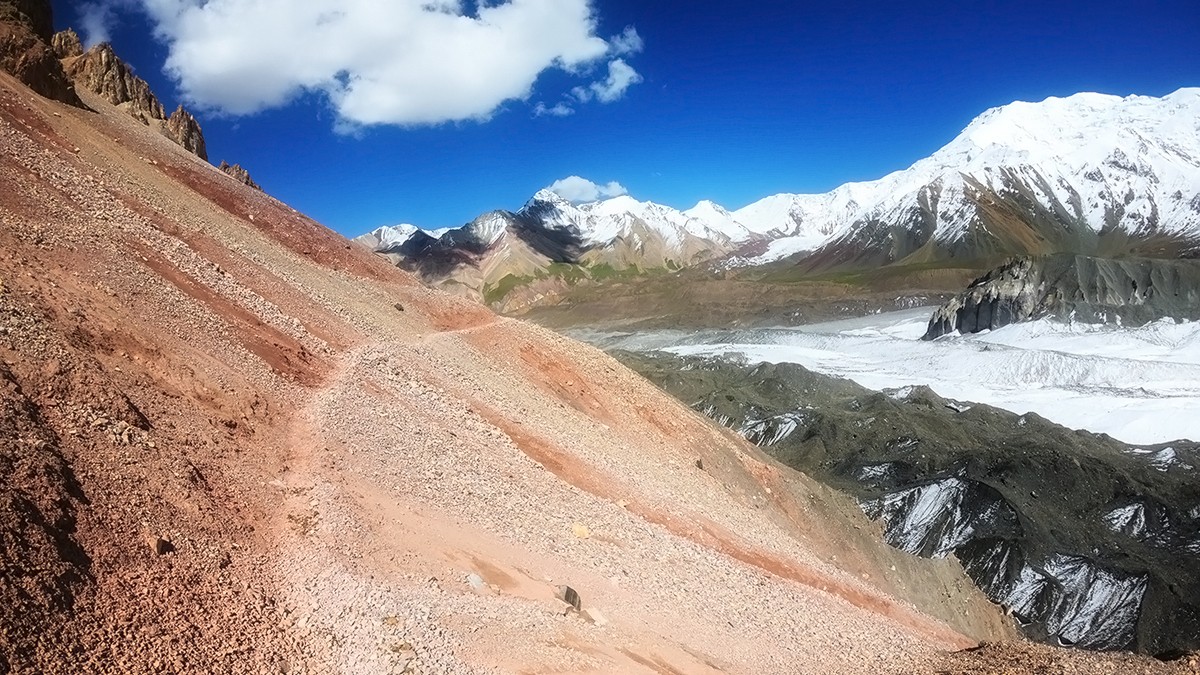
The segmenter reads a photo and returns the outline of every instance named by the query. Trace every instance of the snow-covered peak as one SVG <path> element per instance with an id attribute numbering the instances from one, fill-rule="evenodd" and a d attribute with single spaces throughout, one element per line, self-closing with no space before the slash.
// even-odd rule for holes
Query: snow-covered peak
<path id="1" fill-rule="evenodd" d="M 503 233 L 511 222 L 508 215 L 501 211 L 495 211 L 481 216 L 466 227 L 467 231 L 476 238 L 476 240 L 489 246 L 494 243 Z"/>
<path id="2" fill-rule="evenodd" d="M 378 241 L 377 247 L 381 250 L 397 247 L 408 241 L 420 228 L 410 224 L 400 224 L 392 226 L 382 226 L 371 232 L 369 236 L 375 237 Z"/>
<path id="3" fill-rule="evenodd" d="M 1148 228 L 1200 236 L 1200 215 L 1194 201 L 1200 191 L 1200 88 L 1189 88 L 1161 98 L 1084 93 L 1032 103 L 1018 102 L 986 111 L 970 123 L 954 140 L 927 158 L 875 181 L 845 184 L 826 194 L 770 196 L 733 213 L 734 218 L 752 231 L 785 235 L 772 242 L 769 253 L 737 264 L 761 264 L 853 234 L 851 229 L 869 221 L 900 224 L 925 207 L 936 209 L 937 240 L 949 240 L 963 236 L 976 214 L 969 197 L 980 186 L 1004 195 L 1017 182 L 1048 210 L 1068 209 L 1065 217 L 1096 231 L 1115 225 L 1133 233 Z M 939 198 L 921 206 L 931 189 Z"/>
<path id="4" fill-rule="evenodd" d="M 553 191 L 548 188 L 544 188 L 540 190 L 526 203 L 525 208 L 529 208 L 533 205 L 540 203 L 545 204 L 550 204 L 560 208 L 573 206 L 572 202 Z"/>
<path id="5" fill-rule="evenodd" d="M 693 208 L 682 213 L 689 218 L 704 223 L 707 227 L 720 232 L 736 241 L 742 241 L 748 238 L 752 231 L 741 223 L 725 208 L 709 200 L 702 200 Z"/>
<path id="6" fill-rule="evenodd" d="M 1200 88 L 1187 88 L 1161 98 L 1142 96 L 1123 97 L 1093 93 L 1082 93 L 1063 98 L 1052 97 L 1038 103 L 1017 102 L 987 111 L 972 121 L 956 139 L 930 157 L 915 164 L 912 169 L 956 167 L 968 172 L 1003 164 L 1039 165 L 1054 161 L 1072 169 L 1099 165 L 1110 159 L 1118 150 L 1128 158 L 1149 153 L 1195 166 L 1200 160 Z"/>
<path id="7" fill-rule="evenodd" d="M 858 237 L 859 250 L 879 249 L 899 228 L 908 227 L 921 239 L 949 243 L 963 241 L 972 226 L 982 222 L 979 199 L 1006 201 L 1011 208 L 1050 213 L 1063 229 L 1075 233 L 1116 229 L 1143 236 L 1159 233 L 1200 238 L 1200 88 L 1188 88 L 1161 98 L 1084 93 L 1032 103 L 1018 102 L 984 111 L 945 147 L 907 168 L 874 181 L 845 184 L 825 194 L 777 194 L 731 212 L 708 200 L 684 211 L 624 196 L 576 205 L 549 189 L 540 190 L 519 212 L 520 222 L 570 232 L 587 246 L 607 247 L 619 239 L 642 242 L 647 234 L 677 248 L 696 237 L 719 245 L 707 250 L 731 250 L 751 241 L 770 240 L 766 253 L 732 263 L 755 265 Z M 494 212 L 448 234 L 447 245 L 459 240 L 492 245 L 513 222 L 508 212 Z M 402 243 L 417 229 L 409 225 L 376 232 L 382 242 Z"/>

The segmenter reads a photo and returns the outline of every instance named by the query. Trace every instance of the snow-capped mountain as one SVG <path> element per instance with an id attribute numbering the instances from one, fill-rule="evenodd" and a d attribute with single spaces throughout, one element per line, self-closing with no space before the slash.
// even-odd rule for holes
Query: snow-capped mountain
<path id="1" fill-rule="evenodd" d="M 773 195 L 733 212 L 706 200 L 685 211 L 625 196 L 577 205 L 548 190 L 540 191 L 517 212 L 496 211 L 452 231 L 422 232 L 411 226 L 380 228 L 360 241 L 435 280 L 460 269 L 456 282 L 478 290 L 509 275 L 536 277 L 552 263 L 611 266 L 614 270 L 682 267 L 720 259 L 724 268 L 764 265 L 791 257 L 810 270 L 988 258 L 1016 254 L 1075 253 L 1089 255 L 1137 254 L 1156 258 L 1200 254 L 1200 88 L 1188 88 L 1161 98 L 1084 93 L 1035 103 L 1018 102 L 984 112 L 946 146 L 910 167 L 871 182 L 847 183 L 826 194 Z"/>
<path id="2" fill-rule="evenodd" d="M 540 190 L 517 212 L 497 211 L 486 214 L 460 228 L 429 232 L 407 225 L 381 228 L 359 238 L 360 242 L 429 280 L 460 291 L 485 296 L 507 276 L 529 282 L 546 276 L 552 264 L 561 263 L 612 273 L 626 270 L 677 269 L 726 255 L 748 242 L 767 239 L 739 224 L 728 211 L 711 202 L 703 202 L 686 212 L 650 202 L 641 202 L 627 196 L 577 205 L 548 190 Z"/>
<path id="3" fill-rule="evenodd" d="M 766 254 L 737 262 L 745 265 L 762 264 L 813 246 L 824 235 L 816 260 L 827 265 L 856 261 L 873 265 L 892 263 L 919 252 L 923 256 L 1059 252 L 1104 253 L 1108 247 L 1130 245 L 1147 254 L 1193 249 L 1200 238 L 1200 88 L 1190 88 L 1159 98 L 1140 96 L 1121 97 L 1087 93 L 1035 103 L 1019 102 L 985 111 L 948 145 L 909 168 L 876 181 L 847 184 L 823 195 L 775 195 L 733 213 L 735 219 L 753 229 L 797 227 L 798 233 L 773 240 Z"/>

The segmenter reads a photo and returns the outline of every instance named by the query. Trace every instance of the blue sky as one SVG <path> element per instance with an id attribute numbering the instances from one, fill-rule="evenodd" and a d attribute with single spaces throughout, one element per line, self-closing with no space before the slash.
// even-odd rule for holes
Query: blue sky
<path id="1" fill-rule="evenodd" d="M 397 9 L 392 24 L 413 20 L 417 33 L 391 28 L 381 15 L 352 16 L 370 2 L 336 2 L 349 16 L 319 16 L 306 28 L 294 7 L 326 5 L 332 0 L 236 0 L 239 7 L 259 6 L 260 12 L 206 32 L 180 19 L 193 0 L 54 0 L 56 27 L 75 26 L 87 38 L 106 37 L 172 110 L 181 101 L 199 115 L 212 161 L 240 162 L 269 193 L 349 237 L 400 221 L 428 228 L 461 225 L 487 210 L 518 208 L 537 190 L 574 174 L 602 184 L 616 181 L 634 197 L 684 209 L 708 198 L 732 210 L 778 192 L 825 192 L 845 182 L 875 179 L 933 153 L 988 107 L 1086 91 L 1160 96 L 1200 82 L 1200 4 L 1192 0 L 1141 3 L 1113 2 L 760 2 L 521 0 L 503 20 L 468 1 L 461 18 L 448 0 L 437 17 Z M 337 19 L 348 23 L 337 45 L 296 36 Z M 473 32 L 471 22 L 485 14 L 500 30 L 493 46 Z M 528 98 L 503 99 L 506 85 L 520 94 L 521 77 L 535 78 Z M 376 88 L 361 91 L 352 85 L 355 73 L 367 73 Z M 539 105 L 570 107 L 570 115 L 536 114 Z M 583 20 L 563 8 L 582 6 Z M 401 122 L 371 125 L 376 116 Z M 417 1 L 393 0 L 397 8 Z"/>

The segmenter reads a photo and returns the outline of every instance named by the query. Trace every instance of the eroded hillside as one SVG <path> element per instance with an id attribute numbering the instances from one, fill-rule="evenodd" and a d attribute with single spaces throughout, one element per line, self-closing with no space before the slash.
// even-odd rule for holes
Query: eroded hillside
<path id="1" fill-rule="evenodd" d="M 772 461 L 739 437 L 710 423 L 598 351 L 435 291 L 261 192 L 226 175 L 98 96 L 79 91 L 90 111 L 41 98 L 7 75 L 0 75 L 0 397 L 6 412 L 0 428 L 0 671 L 49 673 L 120 672 L 388 673 L 393 672 L 835 673 L 935 671 L 947 651 L 1013 634 L 1007 619 L 972 586 L 954 560 L 923 561 L 886 546 L 852 501 Z M 555 598 L 571 586 L 580 612 Z M 958 655 L 958 668 L 985 662 Z"/>
<path id="2" fill-rule="evenodd" d="M 897 672 L 930 663 L 940 651 L 1010 634 L 1002 617 L 968 584 L 954 563 L 927 565 L 883 546 L 850 501 L 770 461 L 736 437 L 711 425 L 599 352 L 432 290 L 273 199 L 221 173 L 95 95 L 79 92 L 93 112 L 44 100 L 7 76 L 0 76 L 3 321 L 0 337 L 5 382 L 3 635 L 0 658 L 14 672 L 126 671 L 389 672 L 583 671 L 634 672 L 855 672 L 868 661 Z M 554 600 L 561 584 L 576 588 L 591 622 Z"/>

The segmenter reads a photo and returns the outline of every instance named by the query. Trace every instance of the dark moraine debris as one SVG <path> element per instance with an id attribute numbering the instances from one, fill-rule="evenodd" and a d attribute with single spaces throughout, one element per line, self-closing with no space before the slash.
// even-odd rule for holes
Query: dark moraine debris
<path id="1" fill-rule="evenodd" d="M 731 428 L 783 462 L 856 497 L 868 515 L 882 520 L 888 543 L 917 555 L 936 557 L 954 554 L 993 601 L 1010 609 L 1030 636 L 1047 642 L 1100 650 L 1127 649 L 1156 655 L 1200 650 L 1200 444 L 1185 441 L 1149 446 L 1130 446 L 1103 435 L 1070 430 L 1033 414 L 1019 415 L 987 406 L 947 401 L 925 386 L 875 393 L 850 381 L 817 374 L 795 364 L 743 365 L 716 359 L 616 352 L 616 357 L 701 413 Z"/>
<path id="2" fill-rule="evenodd" d="M 1111 259 L 1072 255 L 1057 255 L 1041 258 L 1018 257 L 978 278 L 964 291 L 936 310 L 930 320 L 924 339 L 933 339 L 952 332 L 971 333 L 998 328 L 1011 323 L 1046 317 L 1094 322 L 1119 322 L 1125 325 L 1139 325 L 1165 317 L 1190 320 L 1200 319 L 1200 261 L 1189 259 L 1172 260 L 1130 257 Z"/>

